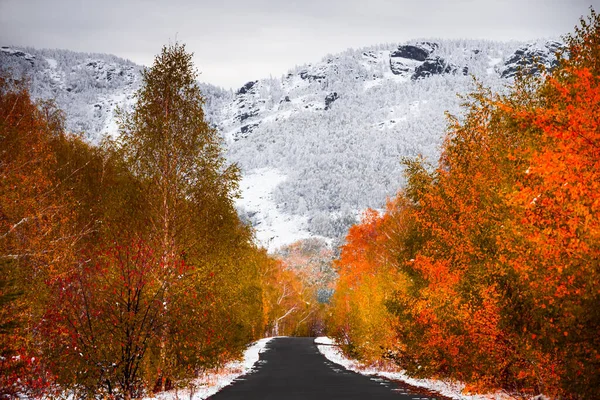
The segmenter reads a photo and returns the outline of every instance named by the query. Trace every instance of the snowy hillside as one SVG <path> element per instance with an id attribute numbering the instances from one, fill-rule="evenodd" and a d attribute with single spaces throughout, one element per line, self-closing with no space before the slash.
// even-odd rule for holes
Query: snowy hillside
<path id="1" fill-rule="evenodd" d="M 365 207 L 381 208 L 387 196 L 392 196 L 402 185 L 401 158 L 422 155 L 434 163 L 437 159 L 446 124 L 444 110 L 458 115 L 460 100 L 456 93 L 467 94 L 473 87 L 472 74 L 485 85 L 500 91 L 520 69 L 531 67 L 537 60 L 551 67 L 557 62 L 553 54 L 560 46 L 560 42 L 548 41 L 527 44 L 469 40 L 426 40 L 394 45 L 382 45 L 330 55 L 319 62 L 296 67 L 283 77 L 250 81 L 233 93 L 207 84 L 200 84 L 206 99 L 205 110 L 208 118 L 221 132 L 228 145 L 228 158 L 242 167 L 244 178 L 241 184 L 244 198 L 239 201 L 240 211 L 256 225 L 258 239 L 272 250 L 295 240 L 315 235 L 335 239 L 341 238 Z M 113 56 L 54 50 L 20 49 L 3 46 L 0 50 L 0 66 L 18 76 L 24 74 L 30 76 L 33 95 L 38 98 L 54 98 L 67 115 L 67 129 L 85 133 L 90 141 L 97 142 L 102 134 L 115 134 L 114 111 L 117 105 L 128 107 L 134 100 L 132 95 L 139 86 L 141 67 Z"/>
<path id="2" fill-rule="evenodd" d="M 34 98 L 47 99 L 55 99 L 60 108 L 66 112 L 68 130 L 76 132 L 83 132 L 90 141 L 95 142 L 100 138 L 101 134 L 115 128 L 113 120 L 116 105 L 126 106 L 131 103 L 134 91 L 139 87 L 140 77 L 140 67 L 131 62 L 110 55 L 81 53 L 59 50 L 15 49 L 3 46 L 0 50 L 0 65 L 5 69 L 9 69 L 17 77 L 26 74 L 31 81 L 31 91 Z"/>
<path id="3" fill-rule="evenodd" d="M 230 158 L 240 164 L 247 174 L 267 168 L 275 169 L 286 177 L 274 190 L 272 198 L 282 212 L 306 218 L 306 228 L 313 234 L 333 238 L 343 237 L 347 228 L 366 207 L 381 208 L 387 196 L 393 196 L 402 185 L 401 158 L 421 155 L 436 163 L 446 124 L 444 111 L 459 115 L 461 100 L 456 93 L 467 94 L 474 86 L 472 76 L 496 90 L 502 90 L 519 69 L 533 65 L 536 59 L 551 67 L 556 61 L 553 52 L 561 45 L 553 41 L 530 44 L 469 41 L 427 40 L 400 45 L 378 46 L 327 56 L 320 62 L 297 67 L 280 79 L 267 79 L 249 82 L 237 91 L 232 99 L 221 111 L 219 127 L 229 142 Z"/>
<path id="4" fill-rule="evenodd" d="M 104 134 L 114 134 L 118 130 L 114 120 L 116 107 L 128 108 L 134 103 L 134 94 L 140 84 L 142 67 L 132 62 L 112 55 L 88 53 L 79 53 L 66 50 L 41 50 L 29 48 L 21 49 L 5 46 L 0 48 L 0 67 L 18 78 L 25 76 L 31 81 L 31 91 L 34 98 L 41 99 L 54 99 L 60 108 L 66 112 L 67 129 L 73 132 L 82 133 L 93 143 L 97 143 Z M 228 98 L 229 93 L 212 85 L 202 84 L 202 90 L 207 96 L 207 111 L 215 107 L 219 107 L 224 97 Z M 210 112 L 206 112 L 210 118 Z"/>

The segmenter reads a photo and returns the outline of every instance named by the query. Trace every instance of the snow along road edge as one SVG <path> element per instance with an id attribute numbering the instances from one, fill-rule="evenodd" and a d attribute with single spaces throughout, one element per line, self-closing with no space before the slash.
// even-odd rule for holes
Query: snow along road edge
<path id="1" fill-rule="evenodd" d="M 225 387 L 233 383 L 236 379 L 253 371 L 253 367 L 259 359 L 259 354 L 265 351 L 266 345 L 274 338 L 270 337 L 258 340 L 249 346 L 244 353 L 242 360 L 231 361 L 218 370 L 210 370 L 192 381 L 189 387 L 156 394 L 154 397 L 148 397 L 144 400 L 174 400 L 179 399 L 202 400 L 214 395 Z"/>
<path id="2" fill-rule="evenodd" d="M 459 400 L 505 400 L 514 399 L 510 395 L 500 392 L 481 395 L 469 395 L 461 393 L 465 385 L 458 382 L 452 382 L 433 379 L 417 379 L 409 377 L 404 371 L 386 371 L 371 367 L 366 366 L 355 360 L 350 359 L 345 356 L 332 338 L 323 336 L 315 338 L 315 343 L 319 351 L 330 361 L 342 366 L 348 370 L 353 371 L 368 376 L 378 376 L 386 379 L 400 381 L 404 382 L 409 385 L 427 389 L 448 397 Z"/>

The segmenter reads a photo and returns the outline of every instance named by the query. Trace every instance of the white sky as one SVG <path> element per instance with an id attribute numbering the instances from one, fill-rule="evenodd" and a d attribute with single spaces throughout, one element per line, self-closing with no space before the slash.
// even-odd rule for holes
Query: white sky
<path id="1" fill-rule="evenodd" d="M 524 40 L 561 35 L 572 31 L 582 15 L 587 16 L 591 5 L 600 12 L 600 0 L 256 0 L 0 0 L 0 45 L 30 46 L 38 48 L 60 48 L 78 51 L 110 53 L 149 66 L 163 45 L 176 39 L 186 44 L 188 51 L 195 52 L 195 63 L 202 74 L 200 79 L 226 88 L 237 88 L 249 80 L 282 75 L 294 66 L 319 60 L 328 53 L 336 53 L 351 47 L 355 48 L 382 43 L 394 43 L 416 38 L 479 38 L 503 40 Z"/>

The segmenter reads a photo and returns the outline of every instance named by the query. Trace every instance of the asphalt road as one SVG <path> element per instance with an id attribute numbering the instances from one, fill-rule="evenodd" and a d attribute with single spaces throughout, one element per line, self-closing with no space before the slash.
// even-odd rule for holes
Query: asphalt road
<path id="1" fill-rule="evenodd" d="M 422 400 L 440 398 L 416 393 L 395 382 L 361 375 L 347 370 L 340 366 L 329 361 L 318 351 L 313 338 L 275 338 L 267 344 L 267 350 L 260 354 L 260 358 L 254 367 L 254 371 L 239 378 L 232 384 L 210 398 L 215 400 L 248 399 L 307 399 L 311 400 L 352 399 L 371 399 Z"/>

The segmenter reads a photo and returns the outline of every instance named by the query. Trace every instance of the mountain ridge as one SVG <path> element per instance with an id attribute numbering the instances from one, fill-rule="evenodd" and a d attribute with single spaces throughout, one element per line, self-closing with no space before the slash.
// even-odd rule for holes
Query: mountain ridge
<path id="1" fill-rule="evenodd" d="M 382 208 L 386 197 L 392 196 L 402 185 L 401 158 L 421 155 L 433 162 L 437 160 L 446 125 L 444 111 L 461 117 L 459 94 L 466 94 L 474 89 L 472 75 L 495 91 L 503 91 L 521 68 L 537 74 L 536 60 L 551 68 L 557 63 L 553 53 L 563 45 L 555 40 L 545 39 L 530 43 L 469 40 L 425 39 L 396 44 L 368 46 L 327 55 L 321 61 L 296 66 L 280 78 L 267 78 L 250 81 L 235 91 L 200 83 L 206 99 L 205 112 L 208 120 L 220 131 L 228 146 L 228 159 L 239 164 L 245 174 L 241 185 L 244 194 L 261 179 L 277 179 L 277 185 L 264 185 L 264 192 L 243 197 L 238 203 L 239 212 L 256 226 L 258 240 L 272 251 L 292 241 L 314 236 L 337 241 L 366 207 Z M 104 133 L 115 134 L 114 111 L 117 106 L 131 107 L 134 102 L 133 94 L 140 84 L 141 65 L 110 55 L 1 47 L 0 66 L 31 77 L 32 93 L 36 98 L 54 98 L 67 115 L 67 128 L 86 132 L 88 140 L 96 144 Z"/>

